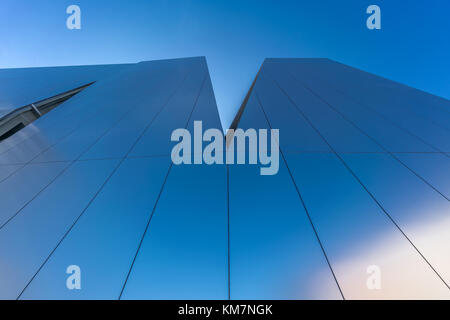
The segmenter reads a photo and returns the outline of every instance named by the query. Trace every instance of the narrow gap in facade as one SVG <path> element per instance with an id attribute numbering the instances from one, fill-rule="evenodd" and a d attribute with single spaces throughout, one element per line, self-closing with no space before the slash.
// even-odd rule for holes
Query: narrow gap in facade
<path id="1" fill-rule="evenodd" d="M 230 126 L 226 136 L 227 145 L 228 147 L 228 143 L 232 140 L 232 131 L 229 130 L 236 130 L 238 126 L 245 109 L 252 92 L 255 85 L 264 63 L 263 63 L 257 73 L 254 80 L 241 105 L 237 113 Z"/>

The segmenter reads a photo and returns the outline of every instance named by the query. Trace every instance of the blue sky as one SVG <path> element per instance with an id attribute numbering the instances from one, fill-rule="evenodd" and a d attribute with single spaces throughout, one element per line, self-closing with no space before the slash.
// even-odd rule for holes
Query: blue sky
<path id="1" fill-rule="evenodd" d="M 241 103 L 260 65 L 266 57 L 326 57 L 450 99 L 450 18 L 450 2 L 445 0 L 427 0 L 403 1 L 399 0 L 291 1 L 239 0 L 215 1 L 89 0 L 2 0 L 0 4 L 0 68 L 117 63 L 191 56 L 206 56 L 210 70 L 220 114 L 225 128 L 230 123 Z M 82 30 L 68 30 L 66 26 L 66 8 L 72 4 L 80 5 L 82 12 Z M 380 5 L 382 17 L 382 30 L 371 30 L 366 29 L 366 8 L 372 4 Z"/>

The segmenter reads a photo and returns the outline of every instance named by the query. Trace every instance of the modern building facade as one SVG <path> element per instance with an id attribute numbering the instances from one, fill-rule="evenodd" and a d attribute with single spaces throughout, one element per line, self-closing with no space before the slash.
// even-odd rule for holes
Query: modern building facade
<path id="1" fill-rule="evenodd" d="M 244 129 L 280 129 L 280 162 L 278 175 L 262 176 L 256 165 L 173 165 L 171 158 L 171 133 L 180 127 L 193 131 L 194 121 L 202 121 L 203 129 L 213 128 L 222 129 L 205 58 L 187 58 L 123 65 L 0 70 L 0 80 L 5 89 L 0 95 L 0 123 L 19 119 L 25 109 L 35 116 L 20 128 L 6 127 L 0 146 L 0 299 L 362 299 L 429 298 L 450 299 L 450 208 L 450 102 L 446 100 L 326 59 L 266 59 L 232 126 Z M 81 288 L 70 290 L 67 285 L 69 266 L 77 266 L 81 271 Z"/>
<path id="2" fill-rule="evenodd" d="M 445 244 L 449 242 L 450 184 L 449 147 L 449 101 L 422 92 L 325 59 L 266 59 L 237 126 L 244 128 L 280 128 L 280 172 L 277 176 L 261 177 L 250 167 L 230 166 L 231 278 L 233 298 L 248 298 L 252 296 L 274 299 L 320 299 L 335 298 L 358 299 L 449 298 L 449 253 Z M 379 275 L 379 286 L 371 281 Z"/>

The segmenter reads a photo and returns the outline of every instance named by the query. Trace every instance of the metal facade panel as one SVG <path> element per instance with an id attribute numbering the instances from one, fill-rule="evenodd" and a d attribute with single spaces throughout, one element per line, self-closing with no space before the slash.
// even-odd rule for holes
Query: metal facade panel
<path id="1" fill-rule="evenodd" d="M 450 199 L 450 160 L 446 155 L 438 153 L 402 153 L 396 155 L 399 159 L 415 172 L 424 178 L 441 193 L 449 199 Z"/>
<path id="2" fill-rule="evenodd" d="M 211 128 L 222 130 L 205 58 L 189 58 L 145 62 L 131 65 L 0 70 L 0 80 L 8 84 L 11 94 L 0 93 L 0 101 L 23 101 L 63 91 L 94 77 L 95 83 L 30 125 L 0 143 L 0 297 L 8 299 L 293 299 L 367 299 L 450 298 L 450 257 L 447 249 L 450 207 L 449 174 L 449 101 L 325 59 L 267 59 L 261 68 L 237 128 L 280 129 L 279 173 L 272 176 L 261 176 L 260 165 L 173 165 L 170 158 L 171 149 L 176 143 L 169 140 L 174 129 L 187 128 L 193 136 L 193 121 L 202 121 L 203 130 Z M 82 272 L 82 290 L 68 290 L 66 268 L 78 264 Z M 381 290 L 370 290 L 367 285 L 368 267 L 379 266 L 382 275 Z M 47 76 L 46 86 L 36 81 Z"/>
<path id="3" fill-rule="evenodd" d="M 28 284 L 20 298 L 31 299 L 65 298 L 69 299 L 90 298 L 118 299 L 140 241 L 169 167 L 170 159 L 166 157 L 127 159 L 134 146 L 144 139 L 148 139 L 145 135 L 156 123 L 161 146 L 170 151 L 170 133 L 179 126 L 185 128 L 191 115 L 198 120 L 205 120 L 205 127 L 214 126 L 221 129 L 211 84 L 207 71 L 206 62 L 202 57 L 141 63 L 130 67 L 119 77 L 98 82 L 33 124 L 37 129 L 27 131 L 21 140 L 6 140 L 8 144 L 0 158 L 5 163 L 22 163 L 6 171 L 4 181 L 0 185 L 11 194 L 6 203 L 8 207 L 2 213 L 4 220 L 8 222 L 0 233 L 3 237 L 11 239 L 11 244 L 4 248 L 5 264 L 1 276 L 12 279 L 9 266 L 20 262 L 27 263 L 27 267 L 15 274 L 17 280 L 11 280 L 4 288 L 4 297 L 12 299 L 17 297 Z M 72 258 L 91 271 L 91 284 L 80 296 L 65 287 L 65 263 L 74 264 Z M 216 195 L 223 198 L 222 217 L 218 217 L 218 226 L 225 231 L 218 240 L 227 244 L 226 231 L 226 167 L 222 166 L 217 182 L 222 189 Z M 227 291 L 227 247 L 218 254 L 226 259 L 220 265 L 222 287 Z M 33 237 L 38 234 L 37 228 L 47 224 L 50 228 L 46 241 L 36 241 Z M 33 248 L 35 255 L 27 255 L 27 250 L 16 257 L 11 256 L 17 246 Z M 56 210 L 65 203 L 70 207 L 59 219 L 51 220 Z M 117 237 L 125 226 L 130 235 L 126 240 Z M 74 117 L 67 128 L 58 124 L 60 120 Z M 52 276 L 60 267 L 64 268 L 60 278 Z M 120 133 L 125 127 L 130 131 L 123 139 Z M 199 167 L 208 179 L 212 176 L 205 171 L 206 167 Z M 30 231 L 30 236 L 20 239 L 25 233 L 24 227 Z M 95 151 L 89 156 L 82 157 L 91 148 Z M 103 254 L 104 265 L 96 258 Z M 79 215 L 72 229 L 68 226 Z M 105 284 L 112 279 L 106 275 L 114 275 L 115 281 Z M 111 157 L 116 160 L 92 160 Z M 218 205 L 211 199 L 209 207 Z M 195 213 L 195 206 L 186 209 Z M 124 249 L 118 252 L 115 243 Z M 90 201 L 86 207 L 82 208 L 85 201 Z M 78 173 L 77 167 L 86 168 Z M 103 266 L 111 272 L 105 274 Z M 136 214 L 130 216 L 129 209 Z M 202 87 L 204 92 L 199 98 Z M 194 106 L 199 107 L 192 113 Z"/>
<path id="4" fill-rule="evenodd" d="M 279 73 L 283 72 L 285 76 L 284 82 L 293 87 L 292 94 L 294 96 L 298 95 L 303 90 L 308 90 L 313 93 L 324 103 L 328 105 L 329 110 L 340 116 L 341 120 L 346 122 L 351 125 L 387 151 L 394 152 L 435 152 L 437 151 L 427 144 L 389 120 L 374 109 L 366 107 L 341 91 L 333 86 L 325 72 L 314 65 L 295 64 L 293 65 L 278 63 L 274 69 Z M 302 105 L 303 100 L 301 98 L 298 104 Z M 360 152 L 364 150 L 359 149 L 355 150 Z"/>
<path id="5" fill-rule="evenodd" d="M 169 167 L 170 159 L 166 157 L 142 159 L 126 159 L 104 187 L 65 239 L 60 245 L 29 286 L 21 298 L 28 299 L 118 299 L 149 217 L 151 213 Z M 80 266 L 83 278 L 82 290 L 68 290 L 66 286 L 67 275 L 65 271 L 69 265 L 76 265 Z M 87 161 L 95 165 L 99 161 Z"/>
<path id="6" fill-rule="evenodd" d="M 148 228 L 123 292 L 121 299 L 228 299 L 228 220 L 227 195 L 227 166 L 199 164 L 172 166 L 160 198 L 148 224 Z M 202 87 L 189 112 L 184 120 L 172 116 L 174 122 L 167 123 L 168 119 L 164 121 L 166 128 L 187 128 L 193 137 L 194 134 L 193 125 L 194 121 L 202 121 L 203 131 L 212 128 L 221 130 L 211 82 L 207 74 L 202 83 Z"/>
<path id="7" fill-rule="evenodd" d="M 0 259 L 1 263 L 0 281 L 2 285 L 0 289 L 0 298 L 5 299 L 16 299 L 46 261 L 59 242 L 70 229 L 84 209 L 89 205 L 92 198 L 106 179 L 111 173 L 117 160 L 105 160 L 101 162 L 78 162 L 68 169 L 53 183 L 41 192 L 38 196 L 19 211 L 0 231 Z"/>
<path id="8" fill-rule="evenodd" d="M 2 197 L 1 205 L 2 209 L 0 212 L 0 226 L 2 226 L 26 205 L 39 194 L 39 192 L 54 181 L 63 171 L 68 165 L 68 163 L 45 163 L 41 164 L 35 164 L 26 166 L 20 165 L 12 172 L 0 182 L 0 193 Z"/>
<path id="9" fill-rule="evenodd" d="M 187 166 L 173 166 L 152 217 L 121 299 L 217 299 L 226 300 L 228 296 L 228 248 L 227 219 L 227 193 L 226 166 L 191 165 Z"/>
<path id="10" fill-rule="evenodd" d="M 287 72 L 283 70 L 277 70 L 276 65 L 266 63 L 261 76 L 261 81 L 266 81 L 274 86 L 270 91 L 277 95 L 272 104 L 264 102 L 264 96 L 266 91 L 260 92 L 257 88 L 255 93 L 260 97 L 262 105 L 266 112 L 274 127 L 278 127 L 284 131 L 288 136 L 297 137 L 284 129 L 282 122 L 277 126 L 277 122 L 273 122 L 274 114 L 278 112 L 285 114 L 278 107 L 277 102 L 283 98 L 289 101 L 289 106 L 296 115 L 295 119 L 301 119 L 315 134 L 323 145 L 324 141 L 322 135 L 333 149 L 339 152 L 379 152 L 383 150 L 369 138 L 349 123 L 333 110 L 323 101 L 306 88 L 294 82 Z M 297 136 L 298 140 L 304 140 L 308 141 L 308 137 Z M 316 151 L 312 147 L 310 151 Z M 292 152 L 289 148 L 286 152 Z"/>
<path id="11" fill-rule="evenodd" d="M 285 164 L 280 156 L 279 173 L 272 176 L 261 176 L 259 165 L 229 165 L 230 219 L 230 283 L 231 299 L 343 299 L 316 234 L 295 185 Z M 280 129 L 280 138 L 281 150 L 302 151 L 331 152 L 328 147 L 306 121 L 297 115 L 294 109 L 289 106 L 289 101 L 276 87 L 262 79 L 264 71 L 264 66 L 237 127 L 244 129 L 268 129 L 272 126 Z M 267 103 L 269 111 L 264 111 L 259 102 L 264 99 Z M 257 97 L 257 92 L 264 92 L 263 98 Z"/>
<path id="12" fill-rule="evenodd" d="M 0 182 L 9 176 L 21 167 L 21 165 L 0 165 Z"/>
<path id="13" fill-rule="evenodd" d="M 448 200 L 427 185 L 411 172 L 386 154 L 354 154 L 342 156 L 362 182 L 396 223 L 399 227 L 441 276 L 448 285 L 450 281 L 450 253 L 446 244 L 450 241 L 448 229 L 450 218 L 450 204 Z"/>
<path id="14" fill-rule="evenodd" d="M 23 68 L 15 69 L 0 69 L 0 81 L 1 85 L 0 96 L 0 109 L 8 109 L 12 110 L 59 94 L 79 87 L 98 80 L 106 78 L 131 66 L 126 64 L 118 65 L 98 65 L 88 66 L 54 67 Z"/>
<path id="15" fill-rule="evenodd" d="M 331 61 L 326 60 L 307 66 L 303 63 L 295 64 L 299 73 L 312 72 L 314 76 L 319 75 L 334 87 L 364 107 L 369 108 L 406 131 L 418 137 L 428 144 L 440 151 L 447 152 L 450 148 L 450 133 L 447 128 L 437 124 L 438 118 L 449 119 L 449 103 L 444 99 L 439 99 L 440 103 L 436 103 L 436 97 L 428 94 L 420 94 L 421 100 L 417 100 L 418 91 L 380 77 L 375 76 Z M 303 69 L 304 65 L 308 69 Z"/>
<path id="16" fill-rule="evenodd" d="M 344 295 L 346 299 L 405 299 L 450 298 L 450 291 L 408 240 L 404 237 L 377 204 L 362 187 L 341 161 L 334 154 L 301 154 L 287 156 L 287 161 L 298 184 L 303 198 L 321 239 Z M 371 266 L 379 266 L 382 273 L 382 285 L 380 290 L 368 290 L 366 284 L 368 277 L 367 269 Z"/>
<path id="17" fill-rule="evenodd" d="M 153 124 L 136 145 L 131 152 L 130 156 L 144 156 L 169 155 L 173 146 L 170 142 L 171 135 L 174 130 L 178 128 L 185 128 L 190 115 L 196 104 L 202 88 L 206 80 L 207 69 L 205 63 L 202 63 L 189 74 L 181 86 L 179 91 L 177 91 L 173 97 L 161 111 Z"/>
<path id="18" fill-rule="evenodd" d="M 450 211 L 447 195 L 448 154 L 441 153 L 435 142 L 446 120 L 437 123 L 438 117 L 444 117 L 447 104 L 436 98 L 378 77 L 354 70 L 325 59 L 269 59 L 264 63 L 238 127 L 247 128 L 268 128 L 267 119 L 272 129 L 280 129 L 280 146 L 315 230 L 345 298 L 362 299 L 449 298 L 448 264 L 450 260 L 444 243 L 448 243 L 446 228 Z M 267 276 L 261 283 L 249 285 L 250 280 L 240 277 L 236 280 L 236 268 L 242 273 L 241 266 L 251 265 L 251 261 L 241 262 L 232 249 L 250 252 L 264 241 L 254 241 L 252 246 L 238 247 L 252 242 L 244 237 L 244 232 L 233 232 L 233 227 L 245 224 L 239 221 L 256 210 L 252 224 L 247 225 L 254 230 L 265 230 L 266 221 L 260 217 L 276 213 L 278 217 L 291 211 L 284 198 L 287 192 L 279 184 L 273 183 L 274 196 L 284 199 L 276 210 L 266 202 L 270 199 L 255 181 L 262 178 L 255 173 L 253 177 L 247 177 L 244 172 L 248 167 L 230 166 L 230 201 L 231 283 L 232 293 L 247 288 L 249 295 L 237 295 L 237 298 L 266 297 L 277 298 L 274 288 L 263 288 L 266 283 L 281 283 L 287 263 L 278 265 L 278 275 L 273 275 L 269 266 L 273 263 L 265 261 L 260 265 L 268 267 L 259 274 Z M 368 270 L 372 265 L 380 266 L 383 277 L 382 290 L 369 290 L 367 286 Z M 420 113 L 420 105 L 414 102 L 412 120 L 399 119 L 402 113 L 407 117 L 408 106 L 417 95 L 429 110 Z M 270 239 L 288 233 L 277 228 L 278 218 L 268 232 Z M 234 193 L 238 181 L 246 186 L 238 198 Z M 400 99 L 403 104 L 396 108 L 394 95 L 410 95 Z M 287 299 L 298 297 L 290 291 L 284 291 L 282 297 Z M 312 137 L 301 133 L 312 129 L 317 137 Z M 369 99 L 372 87 L 376 87 L 374 101 Z M 295 244 L 288 242 L 281 247 L 286 251 Z M 296 293 L 309 286 L 303 282 Z M 239 204 L 233 204 L 233 197 L 240 199 Z M 285 229 L 293 223 L 284 222 Z M 329 147 L 321 150 L 323 142 Z M 247 259 L 243 252 L 239 259 Z M 304 255 L 313 254 L 311 249 Z"/>
<path id="19" fill-rule="evenodd" d="M 272 176 L 261 176 L 257 166 L 248 166 L 242 165 L 230 166 L 230 236 L 231 272 L 230 276 L 231 286 L 231 299 L 340 299 L 341 295 L 320 246 L 310 222 L 285 165 L 281 162 L 279 174 Z"/>

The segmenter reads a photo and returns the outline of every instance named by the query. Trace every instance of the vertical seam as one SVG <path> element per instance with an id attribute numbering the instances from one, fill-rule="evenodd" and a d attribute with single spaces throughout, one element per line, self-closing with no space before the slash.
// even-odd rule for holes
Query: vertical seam
<path id="1" fill-rule="evenodd" d="M 429 266 L 441 280 L 448 289 L 450 289 L 450 287 L 445 281 L 442 277 L 426 258 L 418 249 L 407 235 L 403 231 L 400 227 L 396 222 L 375 197 L 368 189 L 359 178 L 348 165 L 345 161 L 334 149 L 331 145 L 320 132 L 312 123 L 309 119 L 300 109 L 297 105 L 291 98 L 280 86 L 276 80 L 271 77 L 277 86 L 295 107 L 296 109 L 308 123 L 319 135 L 325 143 L 326 143 L 336 156 L 343 164 L 352 175 L 369 195 L 379 207 L 391 221 L 403 235 Z"/>
<path id="2" fill-rule="evenodd" d="M 280 153 L 282 157 L 295 188 L 306 214 L 320 247 L 325 258 L 329 268 L 335 281 L 339 291 L 343 299 L 345 300 L 345 298 L 336 276 L 329 260 L 327 254 L 318 234 L 308 210 L 298 187 L 293 176 L 283 152 L 280 146 Z M 272 127 L 261 102 L 258 93 L 255 93 L 258 103 L 262 110 L 270 128 L 272 129 Z"/>
<path id="3" fill-rule="evenodd" d="M 173 162 L 171 162 L 163 183 L 161 187 L 160 191 L 156 200 L 154 206 L 150 215 L 143 234 L 132 262 L 126 277 L 119 296 L 117 300 L 121 300 L 125 289 L 134 266 L 140 251 L 142 245 L 148 231 L 151 222 L 162 194 L 170 173 L 173 166 Z M 187 128 L 193 113 L 197 105 L 200 96 L 204 87 L 207 77 L 205 75 L 200 88 L 192 109 L 186 123 L 185 128 Z"/>
<path id="4" fill-rule="evenodd" d="M 16 300 L 19 300 L 20 298 L 31 283 L 49 260 L 53 254 L 71 231 L 93 202 L 104 187 L 119 168 L 134 147 L 142 137 L 151 125 L 170 101 L 188 77 L 190 73 L 188 72 L 180 84 L 169 97 L 157 113 L 152 119 L 148 125 L 146 126 L 141 134 L 129 149 L 128 151 L 111 173 L 106 179 L 102 185 L 94 195 L 68 230 L 66 232 L 57 244 L 38 269 L 33 276 L 26 285 L 19 295 Z"/>

